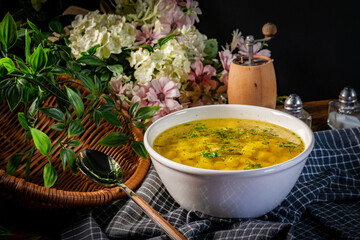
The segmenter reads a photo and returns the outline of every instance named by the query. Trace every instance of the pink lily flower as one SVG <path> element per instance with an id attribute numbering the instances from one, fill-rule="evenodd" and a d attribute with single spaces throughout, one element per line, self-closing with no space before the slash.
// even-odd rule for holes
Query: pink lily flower
<path id="1" fill-rule="evenodd" d="M 264 49 L 260 50 L 261 46 L 261 43 L 259 42 L 255 44 L 254 43 L 253 50 L 253 54 L 255 55 L 259 55 L 267 57 L 270 57 L 271 55 L 271 51 L 267 49 Z M 238 43 L 237 46 L 239 50 L 239 53 L 243 55 L 249 55 L 249 51 L 248 47 L 245 42 L 244 38 L 240 38 Z"/>
<path id="2" fill-rule="evenodd" d="M 137 30 L 136 33 L 136 40 L 137 40 L 134 44 L 135 46 L 148 45 L 154 46 L 160 38 L 165 37 L 165 34 L 163 34 L 157 31 L 154 31 L 152 26 L 149 24 L 144 24 L 141 28 L 141 30 Z"/>
<path id="3" fill-rule="evenodd" d="M 186 26 L 191 25 L 191 19 L 187 18 L 185 13 L 182 11 L 180 9 L 177 5 L 173 5 L 173 7 L 166 12 L 165 13 L 165 14 L 160 17 L 159 20 L 164 28 L 164 34 L 168 34 L 173 31 L 180 29 L 185 25 Z"/>
<path id="4" fill-rule="evenodd" d="M 235 59 L 235 55 L 234 55 L 230 52 L 231 51 L 227 49 L 223 51 L 221 51 L 219 52 L 219 56 L 224 70 L 223 70 L 220 78 L 219 80 L 225 85 L 220 86 L 217 90 L 218 93 L 222 93 L 226 91 L 227 91 L 228 82 L 228 78 L 231 62 Z"/>
<path id="5" fill-rule="evenodd" d="M 166 77 L 161 77 L 159 80 L 155 79 L 152 80 L 149 85 L 145 87 L 141 87 L 138 92 L 138 96 L 141 100 L 141 106 L 161 106 L 162 108 L 152 117 L 152 121 L 153 121 L 172 112 L 182 109 L 182 107 L 179 102 L 174 99 L 180 97 L 180 92 L 176 87 L 174 82 L 170 80 Z"/>
<path id="6" fill-rule="evenodd" d="M 198 60 L 199 61 L 197 61 L 191 65 L 191 67 L 193 71 L 189 73 L 188 78 L 191 82 L 191 86 L 195 87 L 194 86 L 202 84 L 206 87 L 210 87 L 210 89 L 215 90 L 217 86 L 217 82 L 211 78 L 216 75 L 216 70 L 213 66 L 209 65 L 207 65 L 204 67 L 202 62 Z"/>

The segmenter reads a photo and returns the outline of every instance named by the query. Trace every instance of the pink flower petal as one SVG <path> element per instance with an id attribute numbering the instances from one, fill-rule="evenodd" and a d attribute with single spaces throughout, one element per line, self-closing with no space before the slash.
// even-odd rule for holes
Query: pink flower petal
<path id="1" fill-rule="evenodd" d="M 165 99 L 166 108 L 167 106 L 170 112 L 176 111 L 181 109 L 182 107 L 178 102 L 172 99 Z"/>
<path id="2" fill-rule="evenodd" d="M 152 88 L 155 90 L 156 94 L 158 94 L 162 92 L 162 90 L 160 82 L 156 79 L 155 79 L 151 81 Z"/>
<path id="3" fill-rule="evenodd" d="M 167 83 L 166 84 L 163 88 L 163 92 L 165 95 L 172 90 L 176 89 L 177 90 L 176 86 L 175 88 L 175 83 L 172 81 L 171 81 Z"/>
<path id="4" fill-rule="evenodd" d="M 175 98 L 180 97 L 180 93 L 178 89 L 174 88 L 169 90 L 166 92 L 166 98 Z"/>
<path id="5" fill-rule="evenodd" d="M 206 65 L 203 70 L 203 72 L 206 72 L 208 76 L 215 76 L 216 74 L 216 70 L 213 66 L 209 65 Z"/>
<path id="6" fill-rule="evenodd" d="M 197 61 L 193 64 L 193 68 L 194 70 L 196 75 L 198 76 L 202 74 L 203 72 L 203 65 L 201 61 Z"/>

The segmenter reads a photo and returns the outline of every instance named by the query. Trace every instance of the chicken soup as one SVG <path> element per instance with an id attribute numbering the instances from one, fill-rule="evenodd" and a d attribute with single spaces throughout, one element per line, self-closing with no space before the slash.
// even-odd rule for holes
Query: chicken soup
<path id="1" fill-rule="evenodd" d="M 234 119 L 230 118 L 222 119 L 206 119 L 184 123 L 168 129 L 157 136 L 153 144 L 153 149 L 163 156 L 178 163 L 200 168 L 220 170 L 246 170 L 266 167 L 281 163 L 293 158 L 305 150 L 304 144 L 300 137 L 293 132 L 277 125 L 260 121 L 244 119 Z"/>

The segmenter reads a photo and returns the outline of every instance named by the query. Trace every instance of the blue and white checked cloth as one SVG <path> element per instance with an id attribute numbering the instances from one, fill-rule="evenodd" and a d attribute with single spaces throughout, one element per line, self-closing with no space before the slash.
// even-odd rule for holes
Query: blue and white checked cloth
<path id="1" fill-rule="evenodd" d="M 344 130 L 315 132 L 315 145 L 299 179 L 289 195 L 276 209 L 257 219 L 220 219 L 207 216 L 200 213 L 182 209 L 172 198 L 165 189 L 153 167 L 151 167 L 146 177 L 136 193 L 147 202 L 185 236 L 189 239 L 341 239 L 360 239 L 360 128 L 353 128 Z M 147 218 L 131 200 L 124 198 L 107 206 L 89 209 L 70 223 L 62 233 L 62 239 L 68 240 L 73 239 L 79 240 L 84 239 L 162 239 L 166 237 L 159 228 Z"/>

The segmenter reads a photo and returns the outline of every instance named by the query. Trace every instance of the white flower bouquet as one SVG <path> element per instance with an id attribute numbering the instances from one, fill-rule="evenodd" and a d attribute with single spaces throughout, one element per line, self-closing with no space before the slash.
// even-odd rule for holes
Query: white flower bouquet
<path id="1" fill-rule="evenodd" d="M 98 11 L 84 11 L 73 19 L 68 36 L 60 22 L 49 21 L 49 32 L 40 29 L 30 20 L 18 26 L 11 14 L 7 13 L 0 23 L 0 103 L 7 104 L 10 111 L 17 111 L 18 120 L 25 133 L 25 140 L 35 143 L 29 149 L 12 154 L 7 165 L 7 174 L 15 174 L 23 160 L 29 163 L 36 149 L 50 161 L 45 165 L 43 174 L 45 187 L 51 187 L 56 181 L 59 169 L 55 169 L 51 160 L 55 150 L 59 150 L 63 169 L 67 166 L 75 173 L 77 172 L 74 149 L 82 144 L 76 137 L 86 132 L 85 123 L 92 120 L 97 127 L 102 123 L 107 122 L 119 128 L 127 127 L 131 124 L 138 128 L 145 130 L 149 123 L 165 115 L 183 108 L 207 104 L 226 103 L 229 66 L 232 60 L 239 54 L 249 55 L 244 39 L 238 30 L 234 31 L 232 41 L 219 51 L 217 41 L 206 37 L 194 25 L 201 13 L 197 2 L 192 0 L 114 0 L 112 9 L 102 0 L 102 14 Z M 132 135 L 128 136 L 122 132 L 111 132 L 98 141 L 98 145 L 113 147 L 129 144 L 136 154 L 144 158 L 148 156 L 142 141 L 136 141 Z M 51 140 L 39 125 L 41 113 L 49 116 L 55 123 L 44 130 L 52 129 L 59 132 L 61 137 Z M 270 51 L 262 49 L 263 44 L 259 43 L 253 48 L 255 54 L 270 56 Z M 57 99 L 49 106 L 43 103 L 51 98 Z M 26 166 L 25 179 L 29 179 L 30 168 Z M 128 111 L 129 119 L 124 114 L 124 107 Z M 125 119 L 125 126 L 121 123 L 120 118 Z M 38 8 L 43 1 L 36 1 Z"/>
<path id="2" fill-rule="evenodd" d="M 197 1 L 189 0 L 115 0 L 114 4 L 115 10 L 111 13 L 102 14 L 98 11 L 90 12 L 85 15 L 78 15 L 72 23 L 69 40 L 72 54 L 77 58 L 81 57 L 82 53 L 97 45 L 95 55 L 102 60 L 113 58 L 118 59 L 118 64 L 122 66 L 122 71 L 115 73 L 112 77 L 110 83 L 121 99 L 123 107 L 127 109 L 136 102 L 140 102 L 140 106 L 158 106 L 162 108 L 153 116 L 152 121 L 165 115 L 183 108 L 208 104 L 225 103 L 227 99 L 227 87 L 229 67 L 231 62 L 237 54 L 248 55 L 248 50 L 243 37 L 238 30 L 234 30 L 231 44 L 226 44 L 219 53 L 216 39 L 209 39 L 193 25 L 199 21 L 198 17 L 201 13 Z M 270 56 L 270 51 L 265 49 L 259 50 L 263 46 L 259 42 L 254 48 L 254 54 Z"/>

